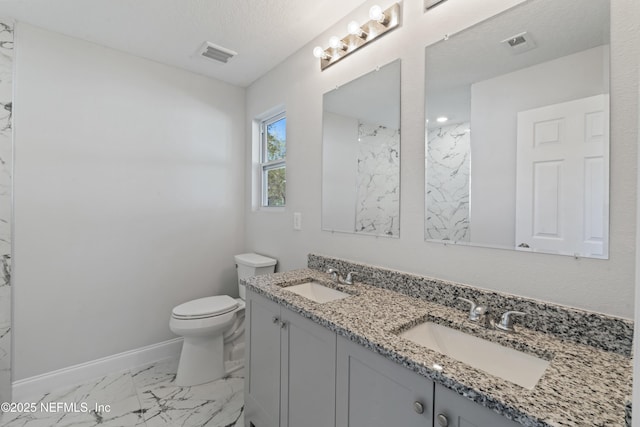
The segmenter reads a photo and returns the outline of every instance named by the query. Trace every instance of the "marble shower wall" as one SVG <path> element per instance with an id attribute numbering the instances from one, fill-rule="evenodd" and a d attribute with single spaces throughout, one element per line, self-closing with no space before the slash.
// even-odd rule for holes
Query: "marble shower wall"
<path id="1" fill-rule="evenodd" d="M 470 123 L 462 123 L 455 125 L 445 126 L 428 130 L 427 137 L 426 164 L 426 199 L 425 239 L 432 240 L 445 240 L 457 242 L 470 242 L 469 222 L 470 216 L 470 180 Z"/>
<path id="2" fill-rule="evenodd" d="M 399 237 L 399 210 L 400 164 L 399 155 L 400 133 L 399 129 L 392 129 L 382 126 L 358 122 L 357 194 L 356 211 L 356 232 Z"/>
<path id="3" fill-rule="evenodd" d="M 12 84 L 13 62 L 13 22 L 8 20 L 0 19 L 0 258 L 1 262 L 0 283 L 0 402 L 7 402 L 11 400 L 11 281 L 11 199 L 12 177 Z"/>

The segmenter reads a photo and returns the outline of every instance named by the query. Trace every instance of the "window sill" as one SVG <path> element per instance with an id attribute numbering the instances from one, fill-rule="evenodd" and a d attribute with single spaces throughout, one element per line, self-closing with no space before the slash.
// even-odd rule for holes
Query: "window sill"
<path id="1" fill-rule="evenodd" d="M 286 211 L 286 207 L 266 207 L 262 206 L 254 210 L 254 212 L 276 213 L 283 213 Z"/>

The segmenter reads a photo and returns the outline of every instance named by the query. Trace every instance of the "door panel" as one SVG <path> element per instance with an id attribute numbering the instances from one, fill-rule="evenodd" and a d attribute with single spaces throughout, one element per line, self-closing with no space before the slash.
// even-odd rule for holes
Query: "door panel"
<path id="1" fill-rule="evenodd" d="M 256 427 L 279 427 L 280 401 L 280 338 L 281 330 L 278 322 L 274 322 L 274 318 L 279 319 L 280 309 L 278 305 L 253 293 L 247 293 L 247 323 L 246 327 L 248 344 L 246 360 L 246 372 L 245 389 L 246 400 L 245 404 L 247 421 L 252 421 Z"/>
<path id="2" fill-rule="evenodd" d="M 516 209 L 516 245 L 518 249 L 604 258 L 608 258 L 609 139 L 608 95 L 599 95 L 529 110 L 518 113 Z"/>
<path id="3" fill-rule="evenodd" d="M 464 397 L 457 394 L 441 385 L 435 384 L 435 396 L 434 411 L 436 419 L 435 426 L 443 425 L 438 420 L 439 415 L 445 417 L 448 422 L 448 427 L 516 427 L 521 425 L 502 416 Z"/>
<path id="4" fill-rule="evenodd" d="M 427 427 L 432 425 L 433 382 L 391 361 L 339 336 L 338 340 L 337 363 L 336 426 L 345 427 L 387 427 L 392 426 L 415 427 Z M 422 413 L 415 411 L 417 403 L 423 407 Z"/>
<path id="5" fill-rule="evenodd" d="M 534 164 L 534 174 L 533 215 L 533 236 L 538 237 L 556 238 L 561 239 L 562 219 L 559 209 L 562 196 L 561 191 L 561 182 L 563 174 L 563 166 L 562 162 L 550 161 L 552 162 L 538 162 Z"/>
<path id="6" fill-rule="evenodd" d="M 286 309 L 282 309 L 282 319 L 286 322 L 283 331 L 282 354 L 282 401 L 286 404 L 282 405 L 281 427 L 288 427 L 331 427 L 335 426 L 335 401 L 336 383 L 335 368 L 336 346 L 336 334 L 329 330 L 305 318 Z"/>

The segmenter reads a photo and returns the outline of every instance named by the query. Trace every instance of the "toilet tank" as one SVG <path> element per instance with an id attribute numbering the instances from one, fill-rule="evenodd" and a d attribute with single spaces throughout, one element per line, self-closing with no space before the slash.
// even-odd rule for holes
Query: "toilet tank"
<path id="1" fill-rule="evenodd" d="M 240 298 L 244 300 L 245 298 L 245 286 L 240 284 L 240 280 L 243 279 L 254 276 L 268 274 L 274 272 L 277 260 L 254 253 L 244 253 L 246 254 L 235 255 L 234 257 L 236 265 Z"/>

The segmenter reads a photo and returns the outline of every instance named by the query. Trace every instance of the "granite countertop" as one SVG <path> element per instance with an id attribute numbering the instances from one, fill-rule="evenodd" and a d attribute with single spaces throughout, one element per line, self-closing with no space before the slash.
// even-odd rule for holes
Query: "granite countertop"
<path id="1" fill-rule="evenodd" d="M 385 289 L 356 282 L 352 285 L 338 285 L 329 280 L 328 275 L 312 269 L 303 269 L 293 271 L 253 277 L 245 281 L 249 289 L 294 311 L 335 332 L 444 386 L 525 426 L 625 426 L 625 404 L 631 394 L 632 376 L 632 361 L 629 357 L 524 328 L 518 328 L 515 335 L 489 329 L 468 320 L 468 313 L 452 308 Z M 427 320 L 446 325 L 551 361 L 543 376 L 533 390 L 529 390 L 397 336 L 399 332 Z M 349 298 L 319 304 L 284 289 L 288 286 L 303 283 L 311 279 L 351 294 Z M 434 364 L 439 365 L 443 370 L 433 369 Z"/>

